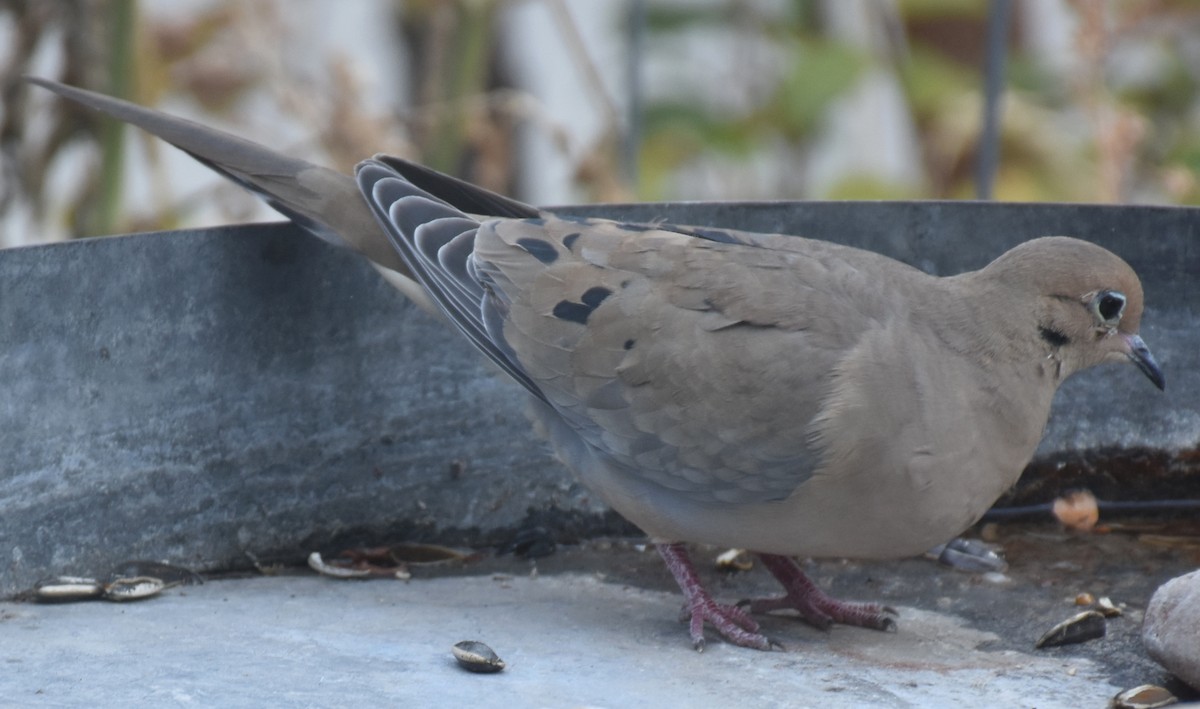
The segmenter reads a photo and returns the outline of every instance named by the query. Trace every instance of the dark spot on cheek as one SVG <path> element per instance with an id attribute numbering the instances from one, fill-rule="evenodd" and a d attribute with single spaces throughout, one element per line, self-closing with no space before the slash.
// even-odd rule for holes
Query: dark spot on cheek
<path id="1" fill-rule="evenodd" d="M 558 255 L 552 244 L 542 239 L 532 238 L 519 238 L 516 244 L 544 264 L 550 264 L 557 260 Z"/>
<path id="2" fill-rule="evenodd" d="M 634 339 L 629 339 L 624 342 L 623 348 L 626 350 L 631 350 L 635 346 L 636 342 Z"/>
<path id="3" fill-rule="evenodd" d="M 1042 339 L 1054 347 L 1061 347 L 1070 343 L 1070 338 L 1064 333 L 1059 330 L 1044 326 L 1039 326 L 1039 333 Z"/>

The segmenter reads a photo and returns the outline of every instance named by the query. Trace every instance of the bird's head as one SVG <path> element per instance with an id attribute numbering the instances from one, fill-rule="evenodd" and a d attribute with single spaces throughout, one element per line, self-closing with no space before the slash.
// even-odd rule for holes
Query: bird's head
<path id="1" fill-rule="evenodd" d="M 1035 320 L 1027 326 L 1035 328 L 1051 359 L 1060 362 L 1062 377 L 1104 362 L 1128 362 L 1133 364 L 1161 390 L 1166 386 L 1161 369 L 1139 334 L 1143 305 L 1143 290 L 1139 279 L 1130 266 L 1110 251 L 1085 241 L 1067 237 L 1045 237 L 1021 244 L 1000 257 L 984 270 L 1010 287 L 1036 300 Z"/>

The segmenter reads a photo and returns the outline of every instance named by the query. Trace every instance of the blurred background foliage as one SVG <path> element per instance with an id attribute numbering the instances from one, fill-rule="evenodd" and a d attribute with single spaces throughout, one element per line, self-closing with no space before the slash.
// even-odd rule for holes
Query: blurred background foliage
<path id="1" fill-rule="evenodd" d="M 325 46 L 321 16 L 300 10 L 323 0 L 198 0 L 168 14 L 152 0 L 0 0 L 0 246 L 52 238 L 193 225 L 217 203 L 208 221 L 249 218 L 257 209 L 225 185 L 202 188 L 167 168 L 164 147 L 26 87 L 18 77 L 31 72 L 193 116 L 276 147 L 347 170 L 376 151 L 400 155 L 533 202 L 697 199 L 972 199 L 981 126 L 982 78 L 989 5 L 986 0 L 627 0 L 606 3 L 610 25 L 598 28 L 593 0 L 372 0 L 385 20 L 349 34 L 353 42 L 373 43 L 386 93 L 362 76 L 364 60 L 345 48 Z M 1189 0 L 1016 0 L 1009 38 L 996 199 L 1200 204 L 1200 30 L 1200 3 Z M 1033 40 L 1036 4 L 1059 8 L 1069 28 L 1047 48 Z M 570 77 L 576 92 L 565 101 L 538 84 L 537 73 L 552 68 Z M 145 172 L 137 198 L 129 198 L 134 169 Z M 537 182 L 552 160 L 563 177 Z M 533 29 L 528 18 L 536 9 L 545 21 Z"/>

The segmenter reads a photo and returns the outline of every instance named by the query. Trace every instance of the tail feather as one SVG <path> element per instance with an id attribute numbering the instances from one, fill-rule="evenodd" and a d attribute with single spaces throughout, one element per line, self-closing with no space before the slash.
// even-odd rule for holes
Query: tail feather
<path id="1" fill-rule="evenodd" d="M 387 166 L 416 187 L 466 213 L 474 215 L 523 219 L 540 217 L 540 211 L 532 206 L 506 197 L 416 163 L 381 154 L 372 158 L 377 162 Z"/>
<path id="2" fill-rule="evenodd" d="M 478 302 L 482 301 L 485 294 L 477 275 L 471 267 L 475 233 L 473 228 L 464 231 L 448 242 L 438 250 L 437 257 L 439 265 L 449 274 L 465 287 L 472 297 Z"/>
<path id="3" fill-rule="evenodd" d="M 477 313 L 483 298 L 482 290 L 475 284 L 461 280 L 441 265 L 442 259 L 438 253 L 447 242 L 446 235 L 454 233 L 454 228 L 436 223 L 420 224 L 412 235 L 417 251 L 421 253 L 422 260 L 430 265 L 429 274 L 436 282 L 441 292 L 454 301 L 454 312 Z M 464 234 L 473 242 L 478 223 L 468 229 L 459 233 L 459 237 Z M 393 213 L 400 208 L 393 207 Z"/>
<path id="4" fill-rule="evenodd" d="M 527 374 L 504 338 L 496 303 L 475 274 L 473 262 L 475 240 L 481 228 L 487 228 L 487 224 L 467 216 L 463 211 L 422 189 L 397 172 L 390 161 L 368 160 L 357 166 L 357 178 L 361 189 L 394 246 L 415 278 L 426 288 L 445 315 L 476 347 L 536 396 L 545 400 L 544 394 Z"/>
<path id="5" fill-rule="evenodd" d="M 355 178 L 279 153 L 233 135 L 125 101 L 38 78 L 28 80 L 83 105 L 139 127 L 175 145 L 215 171 L 263 198 L 267 203 L 322 239 L 358 250 L 375 263 L 388 281 L 428 310 L 440 310 L 473 344 L 544 402 L 547 397 L 529 377 L 505 337 L 503 323 L 509 307 L 502 284 L 494 283 L 486 270 L 479 268 L 473 253 L 480 229 L 494 229 L 498 219 L 537 219 L 543 215 L 537 209 L 416 164 L 388 156 L 377 156 L 358 165 Z"/>
<path id="6" fill-rule="evenodd" d="M 228 133 L 115 98 L 35 77 L 28 77 L 29 81 L 68 99 L 138 127 L 176 146 L 218 173 L 261 197 L 272 207 L 327 242 L 357 250 L 379 265 L 406 274 L 403 263 L 385 238 L 351 176 L 273 151 L 263 146 Z"/>

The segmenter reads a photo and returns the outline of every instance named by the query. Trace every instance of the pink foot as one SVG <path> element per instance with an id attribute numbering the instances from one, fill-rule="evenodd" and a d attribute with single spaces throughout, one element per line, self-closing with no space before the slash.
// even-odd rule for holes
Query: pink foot
<path id="1" fill-rule="evenodd" d="M 705 648 L 704 625 L 707 620 L 727 641 L 739 646 L 763 650 L 768 650 L 779 645 L 758 632 L 759 626 L 745 611 L 735 605 L 716 603 L 704 588 L 683 545 L 678 543 L 668 544 L 655 544 L 657 549 L 683 592 L 686 600 L 685 617 L 689 619 L 690 636 L 695 649 L 702 652 Z"/>
<path id="2" fill-rule="evenodd" d="M 791 557 L 768 554 L 758 554 L 764 565 L 784 586 L 785 595 L 781 597 L 749 600 L 740 602 L 738 607 L 747 608 L 752 613 L 766 613 L 777 610 L 790 609 L 798 611 L 804 620 L 820 629 L 826 630 L 836 623 L 886 631 L 895 631 L 897 627 L 891 615 L 898 615 L 893 608 L 873 603 L 856 603 L 841 601 L 825 594 L 807 577 L 796 562 Z"/>

